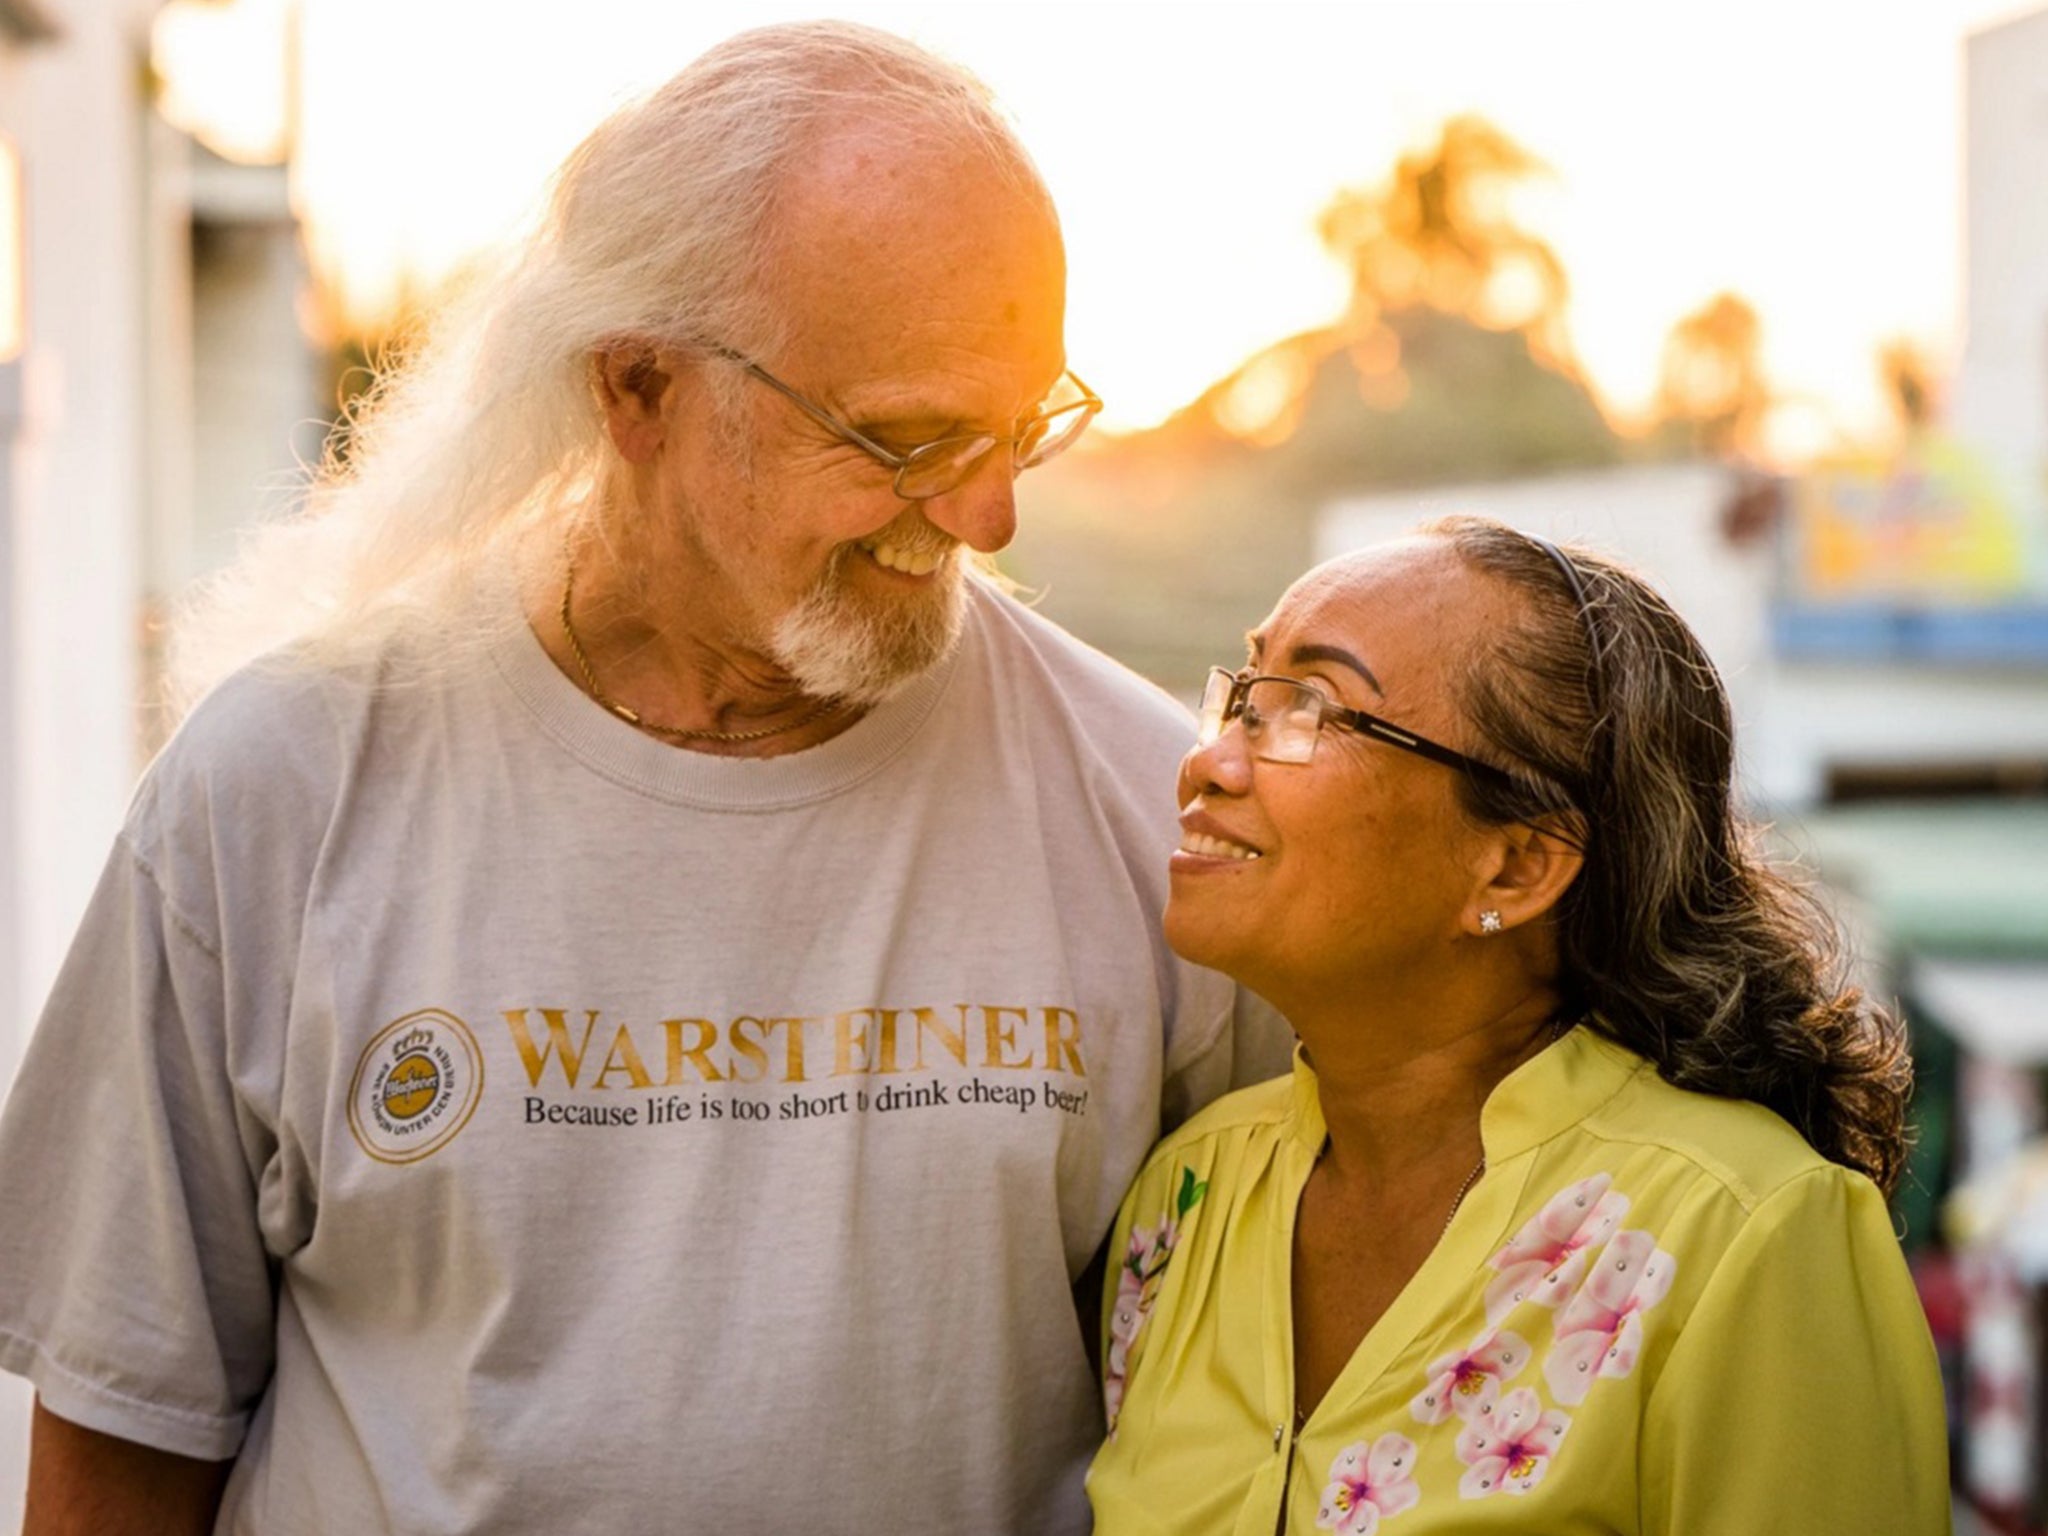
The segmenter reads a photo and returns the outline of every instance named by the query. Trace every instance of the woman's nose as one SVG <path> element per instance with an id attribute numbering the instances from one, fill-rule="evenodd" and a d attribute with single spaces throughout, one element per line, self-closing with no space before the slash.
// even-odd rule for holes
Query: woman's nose
<path id="1" fill-rule="evenodd" d="M 1179 776 L 1180 801 L 1185 804 L 1199 794 L 1241 795 L 1249 789 L 1254 753 L 1241 716 L 1226 722 L 1213 740 L 1195 745 L 1183 758 Z"/>

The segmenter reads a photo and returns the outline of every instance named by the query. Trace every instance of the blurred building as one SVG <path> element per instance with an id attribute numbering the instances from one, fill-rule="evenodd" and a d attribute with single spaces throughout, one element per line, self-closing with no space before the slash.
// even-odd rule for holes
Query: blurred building
<path id="1" fill-rule="evenodd" d="M 327 413 L 327 363 L 305 336 L 308 276 L 283 166 L 225 162 L 166 124 L 150 105 L 149 32 L 154 0 L 0 0 L 0 253 L 0 327 L 0 600 L 7 605 L 0 699 L 0 1075 L 6 1073 L 59 960 L 144 757 L 157 738 L 151 673 L 158 620 L 178 592 L 231 556 L 240 527 L 289 498 L 301 463 L 319 455 Z"/>
<path id="2" fill-rule="evenodd" d="M 1972 35 L 1966 43 L 1967 146 L 1965 227 L 1968 255 L 1965 301 L 1968 340 L 1952 403 L 1956 432 L 1993 458 L 2002 473 L 2041 497 L 2048 468 L 2048 196 L 2048 8 L 2038 10 Z"/>
<path id="3" fill-rule="evenodd" d="M 149 35 L 157 0 L 0 0 L 0 1082 L 8 1081 L 107 851 L 157 725 L 149 706 L 154 617 L 189 579 L 220 560 L 266 485 L 281 487 L 298 454 L 318 450 L 323 373 L 298 324 L 306 279 L 280 167 L 236 167 L 208 156 L 152 110 Z M 0 1378 L 0 1527 L 10 1526 L 20 1503 L 29 1399 L 21 1382 Z"/>
<path id="4" fill-rule="evenodd" d="M 159 141 L 143 92 L 148 3 L 67 5 L 51 0 L 0 0 L 0 257 L 0 670 L 0 1071 L 10 1076 L 69 925 L 75 922 L 134 777 L 142 535 L 150 494 L 153 445 L 144 388 L 155 342 L 145 274 L 154 270 L 156 201 L 149 160 Z M 10 1377 L 0 1389 L 0 1519 L 19 1507 L 27 1432 L 27 1389 Z"/>

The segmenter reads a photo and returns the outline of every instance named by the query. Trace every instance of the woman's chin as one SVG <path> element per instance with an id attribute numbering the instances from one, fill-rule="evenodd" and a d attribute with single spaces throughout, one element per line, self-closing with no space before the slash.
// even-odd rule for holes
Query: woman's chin
<path id="1" fill-rule="evenodd" d="M 1177 895 L 1170 897 L 1163 916 L 1162 929 L 1170 948 L 1181 958 L 1242 980 L 1234 964 L 1242 950 L 1241 938 L 1215 914 L 1199 910 L 1200 904 Z"/>

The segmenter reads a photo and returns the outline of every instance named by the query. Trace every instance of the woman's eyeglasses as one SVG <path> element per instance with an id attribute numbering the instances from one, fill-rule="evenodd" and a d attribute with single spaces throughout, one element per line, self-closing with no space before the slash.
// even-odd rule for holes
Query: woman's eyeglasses
<path id="1" fill-rule="evenodd" d="M 1198 743 L 1205 746 L 1216 741 L 1230 721 L 1239 720 L 1257 758 L 1280 763 L 1305 763 L 1311 760 L 1322 726 L 1330 723 L 1508 788 L 1516 787 L 1513 779 L 1501 769 L 1444 746 L 1369 713 L 1340 706 L 1310 686 L 1290 678 L 1214 668 L 1210 671 L 1200 706 Z"/>

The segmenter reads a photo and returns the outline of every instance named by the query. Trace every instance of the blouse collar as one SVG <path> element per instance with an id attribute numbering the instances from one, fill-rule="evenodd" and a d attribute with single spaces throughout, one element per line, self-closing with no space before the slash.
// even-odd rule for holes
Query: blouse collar
<path id="1" fill-rule="evenodd" d="M 1648 1068 L 1648 1061 L 1585 1025 L 1576 1026 L 1515 1069 L 1493 1089 L 1481 1111 L 1481 1139 L 1487 1163 L 1496 1167 L 1583 1121 L 1611 1099 L 1637 1073 Z M 1328 1130 L 1320 1106 L 1319 1081 L 1302 1047 L 1297 1046 L 1292 1069 L 1293 1088 L 1286 1133 L 1312 1157 L 1320 1149 Z"/>

